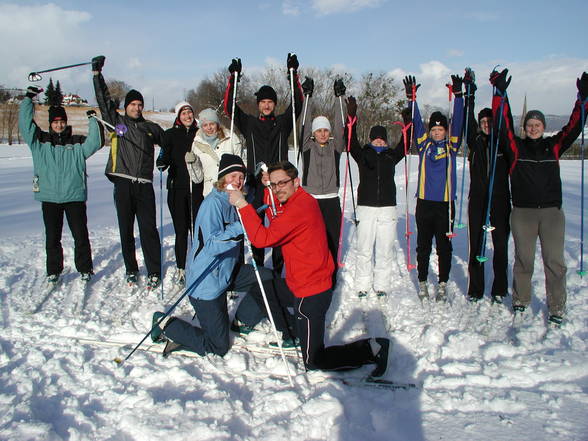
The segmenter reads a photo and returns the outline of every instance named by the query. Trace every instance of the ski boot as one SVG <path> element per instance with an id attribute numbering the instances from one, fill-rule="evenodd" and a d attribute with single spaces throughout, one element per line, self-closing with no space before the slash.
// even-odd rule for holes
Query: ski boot
<path id="1" fill-rule="evenodd" d="M 47 283 L 51 286 L 55 286 L 58 284 L 59 280 L 60 274 L 51 274 L 47 276 Z"/>
<path id="2" fill-rule="evenodd" d="M 230 326 L 231 331 L 235 332 L 241 335 L 247 335 L 254 331 L 254 327 L 241 323 L 238 319 L 234 319 Z"/>
<path id="3" fill-rule="evenodd" d="M 154 290 L 159 287 L 160 283 L 161 285 L 161 280 L 160 275 L 156 273 L 151 273 L 153 274 L 148 275 L 147 285 L 147 289 L 150 290 Z"/>
<path id="4" fill-rule="evenodd" d="M 447 299 L 447 283 L 445 282 L 440 282 L 437 287 L 437 290 L 435 300 L 437 302 L 445 302 Z"/>
<path id="5" fill-rule="evenodd" d="M 163 329 L 171 317 L 169 315 L 158 324 L 161 318 L 165 316 L 165 313 L 157 311 L 157 312 L 153 313 L 152 320 L 152 326 L 150 334 L 151 340 L 155 343 L 162 343 L 168 341 L 163 334 Z"/>
<path id="6" fill-rule="evenodd" d="M 387 296 L 387 292 L 382 290 L 378 290 L 377 292 L 376 290 L 376 296 L 379 297 L 385 297 Z"/>
<path id="7" fill-rule="evenodd" d="M 286 350 L 294 349 L 300 347 L 300 342 L 299 338 L 295 337 L 297 338 L 287 337 L 289 338 L 284 338 L 282 341 L 282 348 Z M 279 348 L 279 346 L 277 342 L 273 341 L 269 343 L 269 346 L 273 348 Z"/>
<path id="8" fill-rule="evenodd" d="M 504 301 L 503 302 L 504 296 L 502 295 L 492 295 L 491 303 L 494 305 L 494 304 L 498 305 L 502 305 Z"/>
<path id="9" fill-rule="evenodd" d="M 379 377 L 383 376 L 386 371 L 388 363 L 388 358 L 390 343 L 389 339 L 385 338 L 372 338 L 368 340 L 371 350 L 373 354 L 373 360 L 376 366 L 370 375 L 370 377 Z"/>
<path id="10" fill-rule="evenodd" d="M 429 299 L 428 282 L 426 281 L 419 281 L 419 283 L 418 296 L 421 302 L 422 302 Z"/>
<path id="11" fill-rule="evenodd" d="M 549 327 L 556 329 L 562 328 L 561 327 L 563 322 L 563 317 L 558 315 L 550 315 L 548 318 L 548 323 Z"/>
<path id="12" fill-rule="evenodd" d="M 177 270 L 176 281 L 176 285 L 178 285 L 180 287 L 184 288 L 186 284 L 186 276 L 185 269 L 179 269 Z"/>
<path id="13" fill-rule="evenodd" d="M 136 272 L 127 272 L 126 275 L 126 283 L 127 283 L 129 287 L 135 286 L 137 284 L 138 280 L 138 273 Z"/>
<path id="14" fill-rule="evenodd" d="M 80 273 L 81 279 L 83 282 L 87 283 L 91 281 L 92 277 L 95 274 L 91 271 L 89 272 L 84 272 Z"/>
<path id="15" fill-rule="evenodd" d="M 359 291 L 358 293 L 358 297 L 361 298 L 359 299 L 367 297 L 367 291 Z"/>

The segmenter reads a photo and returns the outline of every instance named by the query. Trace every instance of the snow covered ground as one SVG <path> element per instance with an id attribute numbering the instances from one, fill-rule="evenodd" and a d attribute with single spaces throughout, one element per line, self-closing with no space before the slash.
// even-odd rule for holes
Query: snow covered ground
<path id="1" fill-rule="evenodd" d="M 394 341 L 387 378 L 420 385 L 417 390 L 395 391 L 344 386 L 340 382 L 307 377 L 296 357 L 288 357 L 289 368 L 295 375 L 293 388 L 284 376 L 286 371 L 279 357 L 236 350 L 223 357 L 189 358 L 175 355 L 165 359 L 152 352 L 139 351 L 120 368 L 112 358 L 126 355 L 129 349 L 81 343 L 74 337 L 138 342 L 147 331 L 152 312 L 170 305 L 177 293 L 173 288 L 173 230 L 168 210 L 164 207 L 165 301 L 139 290 L 131 291 L 122 282 L 124 272 L 110 182 L 102 175 L 108 152 L 103 149 L 89 160 L 89 225 L 96 277 L 84 291 L 73 264 L 72 238 L 64 226 L 65 272 L 62 285 L 50 294 L 45 287 L 44 235 L 40 207 L 31 194 L 32 162 L 27 146 L 0 146 L 0 330 L 0 440 L 331 440 L 346 441 L 369 440 L 481 440 L 588 441 L 588 282 L 578 276 L 580 224 L 580 162 L 562 161 L 567 228 L 566 257 L 568 264 L 568 314 L 564 329 L 547 333 L 544 279 L 541 261 L 537 258 L 531 321 L 514 337 L 509 297 L 505 306 L 491 306 L 488 300 L 473 306 L 465 302 L 467 230 L 459 230 L 455 240 L 449 304 L 420 305 L 415 293 L 416 274 L 405 271 L 404 217 L 398 222 L 399 249 L 389 297 L 378 299 L 373 292 L 365 299 L 356 298 L 353 286 L 354 255 L 352 222 L 347 221 L 345 239 L 347 258 L 330 313 L 329 342 L 336 343 L 364 336 L 389 335 Z M 249 337 L 260 342 L 271 338 L 267 326 Z M 405 211 L 404 188 L 398 184 L 399 212 Z M 186 300 L 177 312 L 187 319 L 193 314 Z M 402 163 L 397 170 L 397 183 L 404 183 Z M 417 177 L 413 158 L 411 194 Z M 154 185 L 159 196 L 159 178 Z"/>

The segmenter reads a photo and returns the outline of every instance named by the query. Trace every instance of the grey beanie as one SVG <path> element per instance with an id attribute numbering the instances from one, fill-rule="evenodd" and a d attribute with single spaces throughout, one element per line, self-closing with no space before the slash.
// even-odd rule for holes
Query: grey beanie
<path id="1" fill-rule="evenodd" d="M 214 109 L 208 108 L 203 110 L 199 113 L 198 118 L 200 127 L 201 126 L 206 122 L 212 122 L 216 123 L 220 125 L 220 121 L 218 115 Z"/>
<path id="2" fill-rule="evenodd" d="M 546 126 L 546 122 L 544 114 L 541 111 L 537 110 L 531 110 L 526 113 L 524 120 L 523 127 L 523 128 L 526 127 L 528 120 L 533 119 L 534 119 L 538 120 L 542 122 L 544 129 Z"/>

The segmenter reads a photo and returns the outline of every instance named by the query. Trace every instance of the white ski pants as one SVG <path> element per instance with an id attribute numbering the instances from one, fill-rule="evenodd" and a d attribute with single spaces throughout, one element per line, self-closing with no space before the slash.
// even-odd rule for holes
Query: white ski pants
<path id="1" fill-rule="evenodd" d="M 357 209 L 357 218 L 359 222 L 357 229 L 357 255 L 355 275 L 355 286 L 357 291 L 369 291 L 372 286 L 372 273 L 373 275 L 373 290 L 378 291 L 389 291 L 391 284 L 393 261 L 393 249 L 396 236 L 397 213 L 395 206 L 375 207 L 359 205 Z M 371 263 L 375 257 L 375 264 Z"/>

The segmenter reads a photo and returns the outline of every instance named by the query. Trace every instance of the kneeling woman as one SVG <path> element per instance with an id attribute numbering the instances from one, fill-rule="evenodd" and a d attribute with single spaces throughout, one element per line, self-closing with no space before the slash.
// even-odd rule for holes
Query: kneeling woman
<path id="1" fill-rule="evenodd" d="M 178 349 L 190 350 L 201 355 L 212 353 L 223 356 L 229 350 L 229 319 L 226 295 L 226 290 L 245 291 L 254 298 L 257 302 L 241 302 L 236 314 L 237 321 L 242 316 L 250 317 L 256 314 L 263 314 L 263 302 L 252 264 L 241 264 L 239 260 L 243 231 L 234 207 L 230 204 L 226 189 L 228 185 L 240 190 L 244 183 L 246 169 L 241 158 L 235 155 L 225 154 L 221 157 L 218 175 L 218 179 L 209 195 L 205 198 L 198 212 L 195 224 L 194 244 L 188 257 L 187 268 L 187 288 L 190 292 L 189 298 L 200 324 L 200 328 L 176 317 L 170 317 L 152 330 L 152 339 L 156 341 L 167 340 L 164 356 Z M 274 274 L 270 269 L 259 268 L 260 274 L 270 305 L 278 304 L 272 281 Z M 287 332 L 287 323 L 273 313 L 276 326 L 281 332 Z M 153 318 L 156 323 L 164 313 L 156 312 Z"/>

